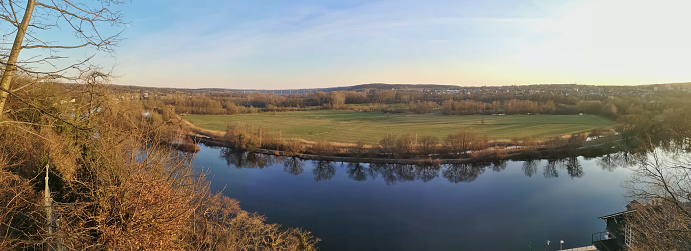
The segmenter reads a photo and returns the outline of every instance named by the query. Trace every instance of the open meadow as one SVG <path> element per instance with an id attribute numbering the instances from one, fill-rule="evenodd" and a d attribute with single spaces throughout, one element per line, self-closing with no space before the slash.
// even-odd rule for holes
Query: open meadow
<path id="1" fill-rule="evenodd" d="M 585 131 L 589 131 L 595 128 L 603 129 L 613 125 L 613 121 L 597 115 L 476 115 L 468 116 L 446 116 L 431 114 L 391 114 L 375 112 L 363 112 L 336 110 L 315 110 L 313 111 L 278 112 L 231 115 L 186 115 L 182 117 L 195 125 L 209 130 L 225 131 L 227 125 L 241 123 L 257 127 L 261 126 L 268 133 L 282 133 L 284 137 L 294 137 L 312 141 L 325 140 L 332 142 L 354 143 L 360 140 L 367 144 L 374 144 L 391 132 L 396 135 L 412 133 L 422 136 L 428 135 L 437 137 L 441 140 L 449 134 L 455 133 L 461 129 L 469 129 L 481 135 L 485 135 L 491 140 L 522 138 L 529 136 L 539 139 Z"/>

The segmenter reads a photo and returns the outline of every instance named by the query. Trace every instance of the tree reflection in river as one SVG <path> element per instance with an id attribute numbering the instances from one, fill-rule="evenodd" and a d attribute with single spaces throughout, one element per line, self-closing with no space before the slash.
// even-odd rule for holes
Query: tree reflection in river
<path id="1" fill-rule="evenodd" d="M 568 173 L 571 178 L 579 178 L 583 176 L 583 169 L 577 157 L 569 157 L 571 158 L 567 158 L 566 165 L 567 171 Z"/>
<path id="2" fill-rule="evenodd" d="M 313 169 L 314 179 L 314 180 L 318 182 L 324 180 L 329 180 L 335 175 L 336 171 L 333 162 L 329 161 L 319 161 L 315 163 L 315 168 Z"/>
<path id="3" fill-rule="evenodd" d="M 633 166 L 635 163 L 633 156 L 629 153 L 625 152 L 616 152 L 618 153 L 613 153 L 605 155 L 599 158 L 595 163 L 603 169 L 611 172 L 616 169 L 620 167 L 626 167 Z"/>
<path id="4" fill-rule="evenodd" d="M 379 175 L 383 178 L 387 185 L 392 185 L 398 182 L 411 181 L 415 180 L 416 178 L 415 166 L 411 164 L 370 164 L 370 168 L 372 172 Z"/>
<path id="5" fill-rule="evenodd" d="M 559 177 L 559 170 L 566 170 L 570 178 L 581 178 L 584 174 L 583 169 L 577 157 L 566 157 L 568 158 L 556 159 L 549 159 L 544 167 L 543 172 L 543 176 L 546 178 L 555 178 Z M 526 162 L 523 167 L 526 174 L 526 176 L 532 176 L 527 172 L 533 172 L 531 164 L 529 164 Z"/>
<path id="6" fill-rule="evenodd" d="M 522 164 L 522 169 L 525 175 L 525 176 L 530 177 L 537 173 L 537 168 L 539 160 L 531 160 L 533 159 L 524 161 L 523 166 Z"/>
<path id="7" fill-rule="evenodd" d="M 415 166 L 416 178 L 416 179 L 421 180 L 424 182 L 427 182 L 439 176 L 439 172 L 441 165 L 437 164 L 430 164 L 426 165 L 419 165 Z"/>
<path id="8" fill-rule="evenodd" d="M 363 181 L 367 180 L 367 176 L 366 169 L 361 163 L 348 163 L 347 168 L 347 173 L 349 178 L 356 181 Z"/>
<path id="9" fill-rule="evenodd" d="M 560 161 L 555 159 L 552 159 L 548 160 L 546 165 L 544 166 L 543 175 L 546 178 L 556 178 L 559 176 L 556 165 L 559 164 Z"/>
<path id="10" fill-rule="evenodd" d="M 478 176 L 484 172 L 486 165 L 479 163 L 468 164 L 467 162 L 462 164 L 450 164 L 442 171 L 442 175 L 448 180 L 453 183 L 467 182 L 471 182 L 475 180 Z"/>
<path id="11" fill-rule="evenodd" d="M 397 183 L 417 180 L 428 182 L 440 176 L 440 175 L 452 183 L 471 182 L 478 178 L 486 169 L 490 168 L 495 172 L 501 172 L 507 168 L 507 161 L 502 161 L 436 165 L 432 164 L 425 165 L 382 163 L 346 163 L 346 173 L 350 179 L 357 181 L 365 181 L 369 179 L 376 179 L 379 175 L 387 185 L 393 185 Z M 312 172 L 316 182 L 330 180 L 337 172 L 334 162 L 328 161 L 308 161 L 293 157 L 288 158 L 262 154 L 231 150 L 226 148 L 222 148 L 220 157 L 225 160 L 228 166 L 234 165 L 238 168 L 261 168 L 282 162 L 285 172 L 294 175 L 298 175 L 304 172 L 306 162 L 310 162 L 313 167 Z M 570 157 L 559 159 L 548 159 L 543 167 L 543 177 L 548 178 L 558 178 L 560 170 L 565 170 L 571 178 L 580 178 L 584 176 L 584 171 L 578 157 Z M 623 152 L 609 154 L 598 158 L 596 162 L 602 169 L 611 171 L 619 167 L 625 167 L 633 164 L 633 159 L 630 154 Z M 525 160 L 522 164 L 522 170 L 525 176 L 531 177 L 537 173 L 541 160 Z"/>
<path id="12" fill-rule="evenodd" d="M 500 172 L 507 168 L 507 161 L 503 160 L 498 160 L 494 162 L 492 162 L 492 170 L 495 172 Z"/>
<path id="13" fill-rule="evenodd" d="M 273 156 L 269 155 L 243 151 L 237 150 L 232 150 L 228 148 L 224 148 L 220 151 L 221 153 L 220 158 L 225 160 L 228 166 L 232 165 L 238 168 L 263 168 L 273 164 L 275 159 Z"/>
<path id="14" fill-rule="evenodd" d="M 304 170 L 304 161 L 296 157 L 289 157 L 291 158 L 286 158 L 283 162 L 284 167 L 284 171 L 291 174 L 296 175 L 297 175 L 301 174 Z"/>

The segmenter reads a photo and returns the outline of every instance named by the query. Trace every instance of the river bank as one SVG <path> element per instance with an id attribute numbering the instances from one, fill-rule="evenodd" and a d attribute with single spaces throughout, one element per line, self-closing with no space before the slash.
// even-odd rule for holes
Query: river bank
<path id="1" fill-rule="evenodd" d="M 482 162 L 507 160 L 544 159 L 581 156 L 590 157 L 595 157 L 623 150 L 623 148 L 616 143 L 620 140 L 613 134 L 605 137 L 588 137 L 588 135 L 578 135 L 586 140 L 574 143 L 568 139 L 574 135 L 563 137 L 565 144 L 557 146 L 544 144 L 546 142 L 539 142 L 535 145 L 531 146 L 512 145 L 508 140 L 490 142 L 490 146 L 478 151 L 469 151 L 461 156 L 455 156 L 451 157 L 442 153 L 433 153 L 426 156 L 416 155 L 402 156 L 388 155 L 380 152 L 379 146 L 341 143 L 330 143 L 330 151 L 320 151 L 318 143 L 301 139 L 290 139 L 300 144 L 298 149 L 286 150 L 280 146 L 273 146 L 276 148 L 258 147 L 250 149 L 236 149 L 251 152 L 281 156 L 295 157 L 308 160 L 317 160 L 347 162 L 408 164 L 429 165 Z M 219 146 L 233 148 L 233 144 L 225 139 L 225 132 L 206 129 L 196 126 L 188 121 L 178 117 L 182 125 L 190 130 L 188 136 L 195 142 L 210 146 Z"/>

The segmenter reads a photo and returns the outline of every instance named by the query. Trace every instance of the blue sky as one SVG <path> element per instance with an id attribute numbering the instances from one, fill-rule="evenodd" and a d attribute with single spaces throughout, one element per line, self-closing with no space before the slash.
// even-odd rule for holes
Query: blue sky
<path id="1" fill-rule="evenodd" d="M 278 1 L 147 0 L 128 3 L 123 6 L 123 13 L 130 24 L 122 35 L 124 39 L 117 49 L 116 58 L 102 61 L 114 65 L 115 84 L 196 88 L 207 87 L 272 89 L 340 86 L 379 82 L 388 83 L 426 83 L 476 86 L 483 85 L 540 84 L 549 83 L 610 84 L 641 84 L 691 81 L 691 36 L 686 31 L 691 19 L 686 12 L 691 4 L 678 0 L 642 1 L 607 0 L 599 1 L 568 0 L 496 1 L 453 1 L 447 0 L 413 1 L 406 0 Z"/>

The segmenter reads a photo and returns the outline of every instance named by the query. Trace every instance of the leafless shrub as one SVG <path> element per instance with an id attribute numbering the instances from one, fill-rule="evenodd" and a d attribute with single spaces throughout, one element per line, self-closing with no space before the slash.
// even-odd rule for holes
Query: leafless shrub
<path id="1" fill-rule="evenodd" d="M 439 142 L 438 138 L 437 138 L 433 136 L 422 136 L 424 137 L 420 137 L 418 150 L 422 156 L 428 157 L 430 155 L 438 152 Z"/>
<path id="2" fill-rule="evenodd" d="M 334 146 L 329 142 L 325 140 L 319 140 L 321 141 L 317 141 L 313 146 L 313 149 L 314 153 L 320 156 L 330 156 L 334 154 Z"/>
<path id="3" fill-rule="evenodd" d="M 691 199 L 691 159 L 688 153 L 678 152 L 668 152 L 658 149 L 638 156 L 638 162 L 633 170 L 633 174 L 626 184 L 630 196 L 648 204 L 638 206 L 633 213 L 627 214 L 627 229 L 623 230 L 630 233 L 632 242 L 628 250 L 691 250 L 691 207 L 689 203 Z"/>
<path id="4" fill-rule="evenodd" d="M 383 154 L 387 155 L 388 156 L 393 156 L 396 152 L 396 143 L 397 139 L 396 135 L 390 134 L 388 134 L 388 135 L 381 139 L 379 143 L 379 148 Z"/>
<path id="5" fill-rule="evenodd" d="M 234 147 L 240 149 L 244 149 L 252 151 L 262 146 L 263 129 L 256 129 L 248 125 L 242 124 L 235 124 L 231 125 L 229 124 L 226 129 L 226 133 L 224 136 L 224 140 L 231 143 Z"/>
<path id="6" fill-rule="evenodd" d="M 50 105 L 30 101 L 39 111 L 37 117 L 13 116 L 14 120 L 0 120 L 0 249 L 45 249 L 152 250 L 254 250 L 258 249 L 309 250 L 318 241 L 307 232 L 264 223 L 264 218 L 242 211 L 227 198 L 220 195 L 211 196 L 203 174 L 196 172 L 190 163 L 190 156 L 181 155 L 158 143 L 174 139 L 169 132 L 183 129 L 173 117 L 162 111 L 153 112 L 161 116 L 145 117 L 142 105 L 113 99 L 105 86 L 87 85 L 55 90 L 85 102 L 73 102 L 52 115 L 41 107 Z M 44 199 L 37 187 L 43 187 L 43 167 L 47 162 L 51 165 L 48 186 L 52 192 L 48 198 L 52 201 L 51 214 L 44 213 Z M 42 100 L 49 92 L 39 95 L 35 92 L 25 98 Z M 221 218 L 208 214 L 209 210 L 217 212 L 228 212 Z M 9 103 L 19 111 L 23 109 L 21 105 Z M 208 226 L 214 226 L 212 232 Z"/>
<path id="7" fill-rule="evenodd" d="M 192 243 L 195 249 L 224 250 L 311 250 L 318 240 L 307 231 L 296 229 L 282 230 L 279 224 L 264 224 L 264 217 L 241 210 L 237 201 L 218 194 L 208 198 L 194 213 L 192 230 L 186 234 L 187 243 Z"/>
<path id="8" fill-rule="evenodd" d="M 402 135 L 396 140 L 395 145 L 395 155 L 400 158 L 403 157 L 407 157 L 414 154 L 415 152 L 415 142 L 416 136 L 411 133 L 407 133 L 409 134 Z"/>
<path id="9" fill-rule="evenodd" d="M 303 142 L 298 139 L 293 138 L 285 140 L 284 147 L 284 151 L 285 155 L 290 156 L 295 156 L 304 152 L 305 151 Z"/>

